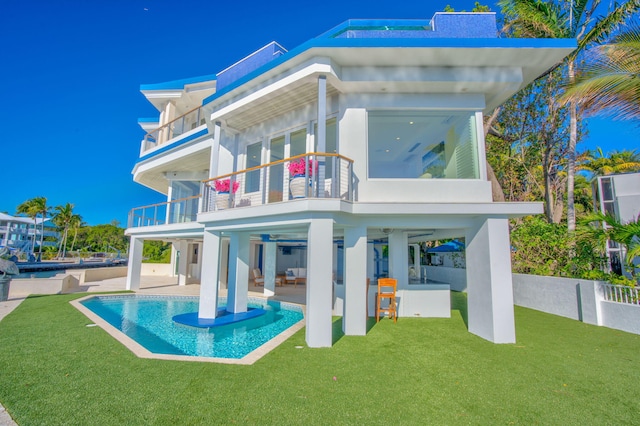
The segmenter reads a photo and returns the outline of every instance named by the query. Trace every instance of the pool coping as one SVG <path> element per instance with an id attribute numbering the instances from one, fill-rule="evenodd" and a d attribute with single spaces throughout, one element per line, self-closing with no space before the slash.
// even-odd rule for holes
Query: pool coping
<path id="1" fill-rule="evenodd" d="M 89 309 L 82 305 L 82 301 L 92 298 L 103 296 L 159 297 L 166 297 L 197 298 L 197 296 L 179 296 L 163 294 L 146 294 L 142 295 L 127 293 L 111 293 L 107 295 L 93 294 L 69 301 L 69 303 L 77 309 L 95 324 L 106 332 L 117 341 L 123 345 L 139 358 L 156 359 L 178 361 L 207 362 L 226 364 L 245 365 L 251 365 L 277 347 L 305 326 L 306 311 L 306 307 L 295 303 L 278 301 L 280 304 L 293 306 L 300 309 L 303 314 L 303 319 L 294 324 L 273 338 L 240 359 L 196 356 L 161 354 L 154 353 L 145 348 L 127 335 L 113 326 Z M 253 296 L 251 298 L 266 300 L 269 298 Z"/>

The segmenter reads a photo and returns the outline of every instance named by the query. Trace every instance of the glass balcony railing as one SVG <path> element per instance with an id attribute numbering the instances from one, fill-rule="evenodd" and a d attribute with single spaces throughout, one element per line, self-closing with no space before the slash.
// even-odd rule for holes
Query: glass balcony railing
<path id="1" fill-rule="evenodd" d="M 198 208 L 200 195 L 174 200 L 170 202 L 159 203 L 135 208 L 130 211 L 128 219 L 128 228 L 139 227 L 154 226 L 179 223 L 193 222 L 197 220 Z"/>
<path id="2" fill-rule="evenodd" d="M 353 161 L 336 153 L 308 153 L 206 180 L 202 182 L 202 195 L 179 199 L 174 201 L 134 208 L 129 212 L 128 228 L 164 225 L 197 221 L 198 212 L 207 212 L 285 202 L 307 198 L 327 198 L 354 201 L 353 168 Z"/>
<path id="3" fill-rule="evenodd" d="M 168 123 L 146 134 L 142 142 L 141 149 L 141 155 L 147 151 L 178 137 L 187 132 L 205 124 L 204 112 L 203 107 L 199 107 L 182 115 Z"/>
<path id="4" fill-rule="evenodd" d="M 256 206 L 305 198 L 329 198 L 353 201 L 353 161 L 336 153 L 308 153 L 210 179 L 203 182 L 203 192 L 202 213 L 233 208 Z"/>

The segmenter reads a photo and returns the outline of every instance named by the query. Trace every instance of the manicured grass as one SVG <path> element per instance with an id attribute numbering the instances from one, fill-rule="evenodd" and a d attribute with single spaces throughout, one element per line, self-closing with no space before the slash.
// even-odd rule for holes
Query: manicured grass
<path id="1" fill-rule="evenodd" d="M 295 345 L 304 345 L 304 329 L 252 366 L 139 359 L 98 327 L 85 327 L 90 321 L 66 302 L 81 295 L 31 297 L 0 323 L 0 401 L 20 425 L 72 424 L 118 425 L 153 424 L 468 424 L 632 424 L 638 421 L 635 399 L 640 392 L 640 377 L 636 365 L 640 344 L 638 336 L 516 307 L 517 344 L 498 346 L 468 333 L 464 321 L 465 296 L 454 293 L 454 311 L 452 319 L 399 319 L 397 324 L 385 319 L 371 327 L 367 337 L 340 336 L 340 319 L 334 323 L 336 344 L 330 349 L 296 349 Z"/>

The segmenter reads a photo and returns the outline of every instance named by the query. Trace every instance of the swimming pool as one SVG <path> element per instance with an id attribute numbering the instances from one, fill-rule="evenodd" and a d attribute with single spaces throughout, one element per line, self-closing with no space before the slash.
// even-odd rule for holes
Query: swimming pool
<path id="1" fill-rule="evenodd" d="M 181 325 L 171 320 L 174 316 L 190 312 L 198 312 L 198 297 L 179 296 L 109 295 L 107 296 L 92 296 L 80 300 L 79 304 L 99 317 L 153 354 L 160 354 L 191 357 L 206 357 L 226 359 L 242 359 L 271 341 L 277 336 L 296 325 L 300 328 L 303 317 L 302 309 L 297 305 L 255 298 L 249 298 L 249 308 L 263 308 L 267 314 L 237 323 L 209 328 L 198 328 Z M 219 307 L 226 306 L 226 298 L 219 298 Z"/>

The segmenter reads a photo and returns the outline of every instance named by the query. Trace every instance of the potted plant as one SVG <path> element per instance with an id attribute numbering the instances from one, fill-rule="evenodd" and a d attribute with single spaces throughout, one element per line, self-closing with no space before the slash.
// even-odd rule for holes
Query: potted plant
<path id="1" fill-rule="evenodd" d="M 230 177 L 225 179 L 214 180 L 214 187 L 217 193 L 216 204 L 217 210 L 220 210 L 229 208 L 231 201 L 229 197 L 229 193 L 235 194 L 239 188 L 240 184 L 235 180 L 232 185 Z"/>
<path id="2" fill-rule="evenodd" d="M 291 177 L 289 185 L 291 194 L 294 199 L 299 198 L 305 198 L 305 172 L 310 179 L 313 175 L 315 168 L 315 164 L 313 160 L 305 161 L 305 157 L 298 160 L 292 161 L 288 164 L 288 169 Z M 309 181 L 309 185 L 311 185 L 311 181 Z"/>
<path id="3" fill-rule="evenodd" d="M 9 251 L 7 247 L 0 248 L 0 301 L 4 301 L 8 300 L 11 279 L 11 275 L 15 275 L 19 273 L 19 269 L 13 261 L 8 259 L 9 255 Z"/>

